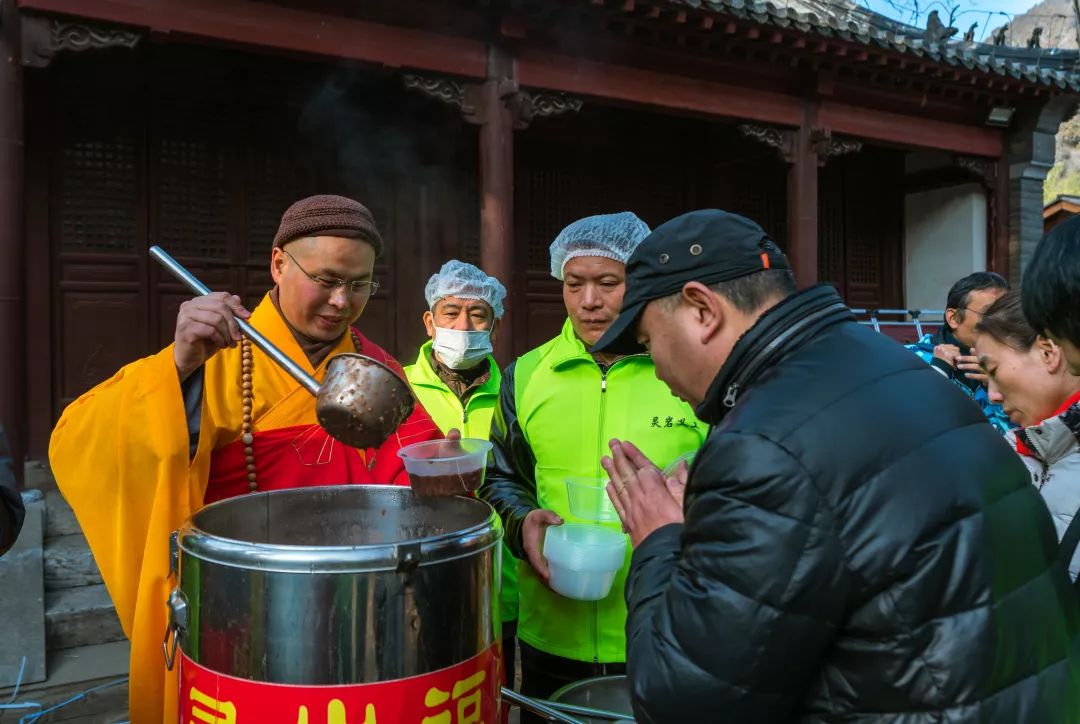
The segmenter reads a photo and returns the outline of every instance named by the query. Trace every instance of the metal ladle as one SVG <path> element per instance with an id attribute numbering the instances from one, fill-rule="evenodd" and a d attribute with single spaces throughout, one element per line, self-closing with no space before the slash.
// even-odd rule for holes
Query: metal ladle
<path id="1" fill-rule="evenodd" d="M 328 434 L 345 444 L 361 449 L 378 448 L 413 411 L 415 400 L 404 380 L 387 366 L 365 355 L 349 353 L 338 354 L 329 361 L 322 385 L 248 323 L 237 317 L 235 321 L 244 335 L 257 347 L 279 365 L 316 398 L 316 418 Z M 202 297 L 212 292 L 184 267 L 160 247 L 155 245 L 149 249 L 150 255 L 194 293 Z"/>

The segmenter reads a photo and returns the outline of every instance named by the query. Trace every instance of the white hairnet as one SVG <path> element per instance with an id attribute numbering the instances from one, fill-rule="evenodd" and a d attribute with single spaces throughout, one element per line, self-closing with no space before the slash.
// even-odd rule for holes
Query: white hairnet
<path id="1" fill-rule="evenodd" d="M 632 212 L 590 216 L 575 221 L 564 228 L 550 245 L 551 273 L 556 279 L 563 280 L 565 263 L 576 257 L 591 256 L 613 259 L 625 264 L 636 247 L 650 232 L 649 226 Z"/>
<path id="2" fill-rule="evenodd" d="M 500 320 L 503 315 L 503 301 L 506 295 L 506 290 L 498 280 L 471 264 L 457 260 L 450 260 L 443 265 L 439 272 L 433 275 L 426 284 L 425 295 L 429 308 L 433 310 L 436 303 L 442 299 L 452 296 L 467 299 L 475 299 L 484 301 L 492 308 L 495 318 Z"/>

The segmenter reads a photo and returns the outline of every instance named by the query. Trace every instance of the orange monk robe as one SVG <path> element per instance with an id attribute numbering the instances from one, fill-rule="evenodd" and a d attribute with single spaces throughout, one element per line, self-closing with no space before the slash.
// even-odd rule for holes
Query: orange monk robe
<path id="1" fill-rule="evenodd" d="M 185 408 L 171 345 L 159 353 L 131 364 L 69 405 L 50 439 L 50 461 L 61 492 L 72 506 L 89 543 L 131 645 L 129 706 L 132 724 L 177 722 L 175 673 L 166 673 L 161 646 L 167 623 L 166 600 L 175 583 L 169 573 L 169 536 L 208 501 L 247 491 L 246 462 L 243 455 L 242 431 L 241 348 L 221 350 L 205 364 L 199 439 L 195 455 L 191 457 Z M 256 474 L 259 490 L 336 483 L 409 483 L 395 450 L 409 443 L 442 436 L 421 405 L 379 450 L 358 451 L 331 439 L 316 424 L 314 398 L 262 352 L 252 347 L 253 420 Z M 357 351 L 347 334 L 316 370 L 312 367 L 267 295 L 253 312 L 249 322 L 320 382 L 333 354 Z M 404 377 L 399 363 L 361 336 L 361 352 L 386 363 Z"/>

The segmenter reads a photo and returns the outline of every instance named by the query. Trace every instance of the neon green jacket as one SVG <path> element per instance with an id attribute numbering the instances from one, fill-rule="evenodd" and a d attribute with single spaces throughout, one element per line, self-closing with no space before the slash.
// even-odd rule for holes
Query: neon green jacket
<path id="1" fill-rule="evenodd" d="M 430 340 L 421 347 L 416 363 L 404 368 L 407 379 L 420 402 L 445 435 L 452 428 L 458 428 L 464 437 L 488 440 L 501 381 L 501 374 L 494 358 L 488 357 L 491 372 L 488 381 L 475 390 L 463 406 L 456 394 L 440 379 L 431 366 L 429 354 L 432 344 Z M 516 620 L 518 615 L 517 561 L 504 543 L 500 601 L 501 619 L 504 623 Z"/>
<path id="2" fill-rule="evenodd" d="M 664 467 L 683 454 L 700 448 L 708 428 L 696 418 L 691 407 L 672 395 L 666 385 L 656 378 L 652 360 L 646 355 L 625 356 L 603 370 L 575 335 L 568 319 L 559 336 L 518 359 L 505 370 L 492 433 L 495 449 L 479 496 L 491 503 L 502 517 L 512 552 L 519 558 L 519 638 L 531 646 L 554 655 L 586 662 L 615 663 L 626 661 L 624 584 L 631 554 L 628 544 L 625 563 L 606 599 L 595 602 L 582 602 L 560 596 L 544 586 L 526 561 L 522 546 L 521 527 L 526 513 L 538 508 L 550 509 L 572 523 L 565 480 L 569 477 L 607 477 L 600 464 L 611 438 L 631 440 L 657 465 Z"/>

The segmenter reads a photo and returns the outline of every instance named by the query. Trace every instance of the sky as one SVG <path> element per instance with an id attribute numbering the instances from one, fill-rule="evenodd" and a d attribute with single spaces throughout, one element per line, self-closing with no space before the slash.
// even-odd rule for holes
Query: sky
<path id="1" fill-rule="evenodd" d="M 921 13 L 918 20 L 914 22 L 912 15 L 916 5 L 916 0 L 855 0 L 860 4 L 875 11 L 904 22 L 924 26 L 930 10 L 937 9 L 943 21 L 948 19 L 949 9 L 955 5 L 960 7 L 954 24 L 963 32 L 974 22 L 979 22 L 979 37 L 984 32 L 999 26 L 1007 22 L 1005 15 L 988 16 L 988 13 L 1005 13 L 1010 17 L 1024 12 L 1036 4 L 1037 0 L 918 0 L 918 7 Z"/>

